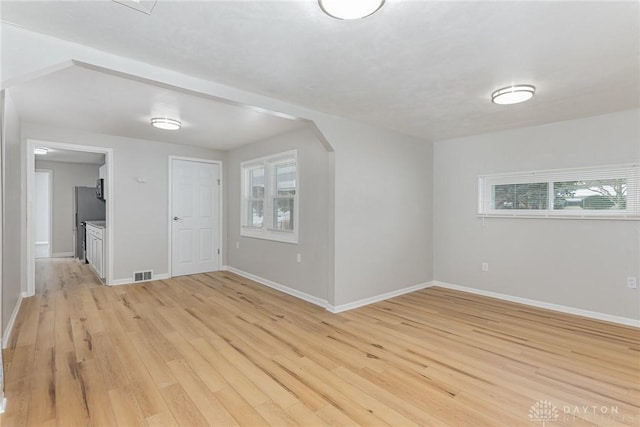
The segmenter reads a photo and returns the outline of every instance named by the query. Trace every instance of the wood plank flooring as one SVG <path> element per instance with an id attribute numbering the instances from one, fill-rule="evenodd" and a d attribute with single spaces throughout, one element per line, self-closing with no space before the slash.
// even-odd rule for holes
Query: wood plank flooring
<path id="1" fill-rule="evenodd" d="M 24 300 L 9 347 L 4 350 L 7 408 L 1 419 L 2 426 L 136 426 L 140 425 L 225 426 L 521 426 L 543 425 L 592 426 L 640 426 L 640 330 L 438 288 L 431 288 L 337 315 L 225 271 L 117 287 L 101 286 L 87 266 L 66 258 L 37 261 L 38 295 Z"/>

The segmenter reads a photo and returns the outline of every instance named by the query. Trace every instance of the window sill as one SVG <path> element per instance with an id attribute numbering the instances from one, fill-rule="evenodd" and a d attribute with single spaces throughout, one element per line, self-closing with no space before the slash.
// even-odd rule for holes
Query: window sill
<path id="1" fill-rule="evenodd" d="M 608 214 L 610 215 L 596 214 L 568 215 L 564 214 L 541 213 L 537 214 L 526 213 L 496 213 L 493 212 L 489 213 L 478 213 L 476 217 L 485 218 L 512 218 L 535 219 L 542 219 L 587 220 L 612 220 L 635 221 L 640 221 L 640 217 L 629 214 Z"/>
<path id="2" fill-rule="evenodd" d="M 279 242 L 284 243 L 294 244 L 298 244 L 298 237 L 297 233 L 293 232 L 270 230 L 256 230 L 252 229 L 242 228 L 240 234 L 241 237 L 246 237 Z"/>

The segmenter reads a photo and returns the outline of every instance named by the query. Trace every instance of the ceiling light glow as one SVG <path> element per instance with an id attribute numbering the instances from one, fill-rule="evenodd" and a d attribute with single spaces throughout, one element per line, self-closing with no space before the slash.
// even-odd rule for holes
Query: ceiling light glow
<path id="1" fill-rule="evenodd" d="M 328 15 L 334 18 L 344 20 L 350 20 L 363 18 L 373 14 L 383 6 L 385 0 L 318 0 L 320 8 Z"/>
<path id="2" fill-rule="evenodd" d="M 157 128 L 165 130 L 179 130 L 181 127 L 181 122 L 177 120 L 173 119 L 156 117 L 151 119 L 151 125 Z"/>
<path id="3" fill-rule="evenodd" d="M 491 94 L 492 102 L 497 104 L 506 105 L 514 104 L 524 102 L 530 99 L 534 96 L 536 88 L 531 85 L 513 85 L 495 91 Z"/>
<path id="4" fill-rule="evenodd" d="M 48 148 L 44 147 L 36 147 L 38 148 L 34 148 L 34 154 L 39 155 L 46 155 L 48 152 Z"/>

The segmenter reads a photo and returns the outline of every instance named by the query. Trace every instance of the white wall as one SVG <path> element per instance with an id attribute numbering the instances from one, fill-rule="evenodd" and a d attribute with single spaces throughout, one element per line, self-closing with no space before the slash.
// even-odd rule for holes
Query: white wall
<path id="1" fill-rule="evenodd" d="M 435 250 L 434 263 L 436 280 L 458 285 L 633 319 L 640 319 L 640 292 L 626 287 L 626 276 L 640 277 L 640 221 L 494 218 L 481 219 L 477 217 L 477 176 L 482 174 L 619 164 L 640 161 L 640 147 L 639 110 L 618 113 L 439 142 L 434 145 L 434 210 Z M 489 262 L 489 272 L 481 272 L 481 262 Z"/>
<path id="2" fill-rule="evenodd" d="M 52 235 L 52 256 L 63 256 L 73 252 L 73 240 L 74 214 L 73 209 L 74 187 L 79 186 L 95 187 L 98 176 L 99 164 L 85 164 L 36 160 L 35 165 L 36 169 L 47 169 L 52 171 L 52 220 L 53 226 Z"/>
<path id="3" fill-rule="evenodd" d="M 35 207 L 34 224 L 35 258 L 49 257 L 51 253 L 51 219 L 52 215 L 51 210 L 51 189 L 50 187 L 51 171 L 35 171 L 35 186 L 34 209 Z"/>
<path id="4" fill-rule="evenodd" d="M 339 306 L 432 281 L 433 240 L 432 235 L 432 144 L 390 131 L 335 118 L 330 124 L 318 119 L 318 125 L 335 148 L 335 290 L 334 305 Z"/>
<path id="5" fill-rule="evenodd" d="M 434 154 L 430 145 L 418 140 L 220 84 L 194 77 L 7 25 L 0 25 L 2 32 L 2 87 L 49 70 L 71 65 L 73 60 L 274 111 L 278 111 L 314 121 L 335 152 L 329 154 L 329 165 L 334 168 L 334 218 L 329 218 L 329 229 L 335 228 L 334 270 L 334 287 L 328 290 L 328 300 L 338 305 L 423 282 L 433 278 L 462 285 L 630 317 L 637 317 L 637 293 L 630 295 L 620 280 L 638 273 L 638 224 L 634 222 L 488 219 L 484 229 L 476 216 L 477 174 L 484 173 L 629 162 L 638 160 L 637 112 L 529 128 L 437 143 Z M 123 201 L 137 206 L 135 197 L 164 193 L 151 185 L 148 191 L 137 188 L 135 183 L 120 181 L 119 185 L 132 187 Z M 508 243 L 516 238 L 537 240 L 532 253 L 516 250 Z M 118 264 L 116 278 L 146 266 L 132 266 L 127 259 L 130 249 Z M 490 262 L 491 271 L 483 275 L 478 272 L 481 261 Z M 127 226 L 137 239 L 148 238 L 142 230 Z M 135 170 L 141 167 L 131 158 L 118 160 Z M 391 206 L 402 206 L 405 221 L 394 220 L 398 215 Z M 571 271 L 554 274 L 558 259 Z M 159 230 L 162 226 L 160 219 L 151 219 L 149 230 Z M 154 254 L 147 259 L 162 268 L 160 253 Z M 448 191 L 452 178 L 460 190 L 455 193 Z M 606 268 L 593 268 L 594 263 L 607 260 Z M 120 215 L 138 226 L 143 220 Z M 147 216 L 149 210 L 140 205 L 140 216 Z M 436 253 L 434 258 L 432 233 L 434 225 Z M 530 255 L 537 261 L 531 264 L 523 261 Z M 433 202 L 432 208 L 431 183 L 435 174 Z M 46 132 L 39 132 L 42 138 L 56 136 Z M 135 174 L 124 168 L 123 173 L 130 177 Z M 120 234 L 116 238 L 123 241 L 130 237 Z"/>
<path id="6" fill-rule="evenodd" d="M 4 156 L 5 138 L 4 134 L 5 128 L 5 91 L 0 91 L 0 333 L 4 334 L 3 327 L 3 304 L 2 300 L 3 278 L 3 262 L 2 249 L 3 233 L 4 189 L 4 181 L 3 177 L 4 171 Z M 0 411 L 4 412 L 5 408 L 4 387 L 4 366 L 1 347 L 0 345 L 0 403 Z"/>
<path id="7" fill-rule="evenodd" d="M 213 150 L 175 144 L 156 142 L 76 131 L 32 124 L 23 124 L 23 140 L 26 145 L 27 139 L 33 139 L 99 147 L 108 147 L 113 149 L 113 214 L 113 231 L 114 275 L 113 280 L 118 281 L 131 280 L 134 271 L 153 270 L 155 275 L 166 275 L 169 269 L 168 262 L 168 157 L 172 155 L 215 160 L 224 160 L 224 154 Z M 144 177 L 147 183 L 137 183 L 136 177 Z"/>
<path id="8" fill-rule="evenodd" d="M 25 276 L 23 257 L 25 247 L 21 232 L 23 228 L 24 206 L 22 175 L 21 123 L 9 92 L 5 91 L 2 167 L 3 179 L 3 220 L 2 253 L 3 257 L 2 280 L 2 328 L 3 334 L 6 332 L 10 319 L 19 300 L 24 286 Z"/>
<path id="9" fill-rule="evenodd" d="M 207 80 L 197 78 L 137 61 L 0 23 L 2 34 L 2 62 L 3 88 L 25 78 L 70 65 L 74 59 L 117 72 L 132 75 L 241 103 L 288 114 L 314 121 L 330 146 L 337 147 L 335 153 L 329 155 L 334 172 L 335 198 L 332 202 L 335 209 L 334 222 L 328 226 L 335 229 L 335 258 L 329 262 L 335 262 L 334 288 L 329 290 L 329 300 L 339 305 L 429 281 L 432 277 L 431 204 L 431 146 L 423 141 L 386 130 L 369 126 Z M 390 226 L 388 206 L 403 204 L 413 207 L 404 213 L 405 221 L 397 221 L 397 230 Z M 367 191 L 365 198 L 356 194 L 363 188 L 394 189 L 391 193 Z M 354 168 L 366 172 L 367 185 L 353 174 Z M 372 211 L 371 207 L 374 201 L 381 207 L 379 212 Z"/>
<path id="10" fill-rule="evenodd" d="M 227 185 L 228 197 L 228 219 L 227 259 L 229 265 L 328 301 L 330 305 L 336 307 L 428 282 L 432 279 L 432 145 L 423 141 L 364 125 L 356 125 L 345 120 L 344 127 L 324 133 L 337 150 L 328 154 L 311 132 L 296 132 L 229 152 Z M 239 237 L 240 177 L 239 162 L 287 150 L 299 148 L 300 176 L 300 218 L 301 232 L 299 246 Z M 302 253 L 303 263 L 295 263 L 295 253 Z M 334 197 L 327 201 L 324 195 L 333 193 Z M 235 249 L 236 241 L 240 241 L 240 249 Z"/>
<path id="11" fill-rule="evenodd" d="M 328 287 L 333 286 L 329 260 L 333 255 L 333 246 L 329 240 L 329 220 L 333 213 L 330 209 L 330 202 L 332 195 L 329 161 L 329 154 L 311 130 L 303 130 L 282 135 L 263 141 L 245 146 L 228 153 L 226 168 L 227 214 L 227 249 L 226 253 L 227 265 L 272 281 L 323 300 L 328 300 Z M 298 149 L 299 244 L 292 244 L 245 237 L 240 237 L 241 177 L 240 162 L 282 152 Z M 299 252 L 302 256 L 302 263 L 296 263 L 296 256 Z M 240 243 L 240 248 L 236 248 L 236 243 Z"/>

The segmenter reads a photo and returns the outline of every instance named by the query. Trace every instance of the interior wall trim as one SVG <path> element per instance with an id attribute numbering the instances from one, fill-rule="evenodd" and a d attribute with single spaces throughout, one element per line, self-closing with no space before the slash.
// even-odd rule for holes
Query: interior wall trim
<path id="1" fill-rule="evenodd" d="M 51 254 L 51 258 L 58 258 L 73 257 L 75 253 L 71 252 L 59 252 L 57 253 L 53 253 Z"/>
<path id="2" fill-rule="evenodd" d="M 326 309 L 328 304 L 327 300 L 306 293 L 261 277 L 244 271 L 231 266 L 225 265 L 223 267 L 223 271 L 228 271 L 256 282 L 303 300 Z"/>
<path id="3" fill-rule="evenodd" d="M 368 305 L 386 300 L 412 292 L 427 288 L 433 285 L 433 282 L 425 282 L 400 289 L 377 295 L 352 302 L 335 306 L 329 305 L 327 306 L 327 310 L 333 313 L 339 313 Z"/>
<path id="4" fill-rule="evenodd" d="M 4 331 L 3 330 L 2 343 L 2 347 L 3 349 L 7 348 L 12 333 L 15 325 L 15 322 L 21 306 L 23 298 L 26 297 L 26 293 L 22 292 L 18 299 L 10 318 Z"/>
<path id="5" fill-rule="evenodd" d="M 432 282 L 427 282 L 415 285 L 355 301 L 350 303 L 339 305 L 332 305 L 326 300 L 297 290 L 250 273 L 241 270 L 231 266 L 225 265 L 223 268 L 224 271 L 229 271 L 292 296 L 296 297 L 316 305 L 324 308 L 328 311 L 335 314 L 350 310 L 385 300 L 422 289 L 432 286 Z"/>
<path id="6" fill-rule="evenodd" d="M 438 286 L 444 288 L 466 292 L 478 295 L 485 296 L 507 301 L 550 310 L 609 322 L 640 328 L 640 319 L 635 319 L 623 317 L 592 311 L 536 300 L 503 294 L 439 281 L 433 281 L 433 286 Z"/>
<path id="7" fill-rule="evenodd" d="M 132 277 L 128 278 L 116 279 L 111 282 L 110 286 L 119 286 L 124 285 L 135 284 L 160 280 L 165 280 L 170 278 L 170 275 L 167 273 L 163 274 L 155 274 L 152 279 L 148 280 L 140 281 L 134 281 Z"/>

